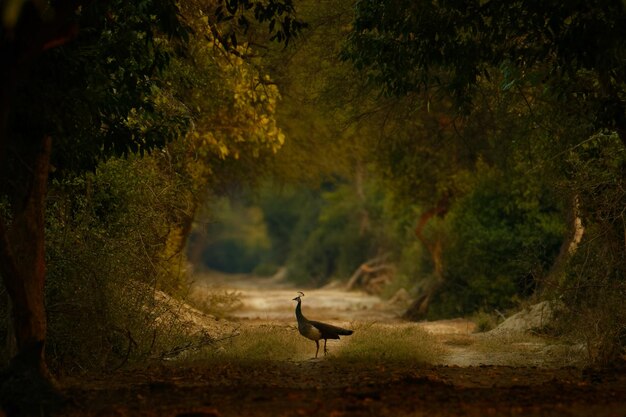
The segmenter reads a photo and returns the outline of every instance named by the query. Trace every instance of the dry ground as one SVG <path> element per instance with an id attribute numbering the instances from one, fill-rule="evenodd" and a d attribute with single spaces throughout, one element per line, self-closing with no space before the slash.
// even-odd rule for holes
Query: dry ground
<path id="1" fill-rule="evenodd" d="M 231 277 L 220 284 L 240 292 L 243 305 L 233 315 L 233 321 L 220 321 L 226 326 L 254 336 L 260 328 L 285 335 L 277 343 L 284 346 L 269 346 L 267 358 L 258 353 L 253 357 L 232 357 L 235 346 L 224 345 L 215 356 L 154 364 L 150 367 L 107 375 L 67 378 L 61 382 L 66 393 L 73 400 L 59 415 L 76 416 L 295 416 L 566 416 L 626 417 L 626 374 L 622 365 L 608 370 L 586 370 L 576 365 L 580 356 L 540 338 L 515 335 L 501 336 L 475 335 L 472 322 L 456 320 L 414 324 L 401 322 L 397 317 L 401 307 L 386 305 L 377 298 L 358 293 L 346 293 L 336 288 L 306 292 L 302 309 L 308 317 L 365 330 L 375 325 L 393 340 L 380 341 L 402 349 L 402 342 L 397 335 L 418 327 L 426 335 L 437 352 L 428 363 L 381 355 L 368 357 L 343 355 L 358 342 L 357 336 L 329 344 L 330 356 L 312 359 L 316 346 L 297 335 L 293 313 L 295 290 L 279 281 L 262 281 Z M 272 352 L 281 350 L 288 352 L 296 346 L 298 351 L 288 357 L 273 357 Z"/>

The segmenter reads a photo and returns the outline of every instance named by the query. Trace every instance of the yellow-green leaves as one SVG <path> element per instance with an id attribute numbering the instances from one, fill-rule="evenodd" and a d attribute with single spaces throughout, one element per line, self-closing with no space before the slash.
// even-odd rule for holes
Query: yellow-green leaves
<path id="1" fill-rule="evenodd" d="M 215 157 L 223 160 L 227 158 L 239 159 L 244 153 L 256 157 L 277 152 L 285 141 L 285 137 L 277 125 L 275 115 L 276 108 L 280 95 L 278 89 L 268 75 L 264 75 L 249 61 L 240 57 L 248 50 L 246 45 L 237 46 L 238 55 L 224 51 L 218 44 L 214 43 L 208 23 L 200 18 L 196 23 L 196 30 L 206 34 L 197 39 L 192 49 L 194 67 L 187 68 L 191 73 L 190 77 L 199 77 L 200 81 L 188 97 L 195 110 L 193 128 L 187 138 L 195 153 L 208 158 Z M 202 80 L 204 70 L 211 74 L 212 80 Z"/>

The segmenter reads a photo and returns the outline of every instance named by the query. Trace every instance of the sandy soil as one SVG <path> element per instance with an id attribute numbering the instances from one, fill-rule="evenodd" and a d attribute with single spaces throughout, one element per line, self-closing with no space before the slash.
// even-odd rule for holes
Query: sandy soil
<path id="1" fill-rule="evenodd" d="M 495 356 L 480 348 L 486 336 L 473 334 L 474 325 L 464 319 L 418 323 L 437 337 L 449 352 L 440 363 L 426 366 L 399 364 L 358 363 L 344 364 L 324 359 L 299 361 L 266 361 L 262 363 L 195 365 L 160 364 L 153 367 L 107 375 L 65 379 L 62 383 L 67 394 L 73 401 L 59 414 L 70 416 L 172 416 L 185 417 L 218 416 L 568 416 L 626 417 L 626 374 L 622 365 L 603 370 L 587 370 L 553 361 L 543 341 L 513 340 Z M 220 276 L 209 281 L 200 278 L 197 283 L 241 292 L 243 307 L 233 315 L 238 322 L 253 326 L 269 322 L 295 323 L 293 298 L 297 290 L 281 281 Z M 304 292 L 303 307 L 309 317 L 339 323 L 366 321 L 400 326 L 413 324 L 400 322 L 400 306 L 390 305 L 375 297 L 356 292 L 346 293 L 337 287 Z"/>

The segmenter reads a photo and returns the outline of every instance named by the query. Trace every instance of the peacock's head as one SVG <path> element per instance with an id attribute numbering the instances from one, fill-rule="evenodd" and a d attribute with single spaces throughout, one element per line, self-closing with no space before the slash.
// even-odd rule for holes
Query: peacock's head
<path id="1" fill-rule="evenodd" d="M 299 302 L 301 301 L 301 297 L 304 297 L 304 293 L 300 291 L 298 293 L 299 295 L 292 300 Z"/>

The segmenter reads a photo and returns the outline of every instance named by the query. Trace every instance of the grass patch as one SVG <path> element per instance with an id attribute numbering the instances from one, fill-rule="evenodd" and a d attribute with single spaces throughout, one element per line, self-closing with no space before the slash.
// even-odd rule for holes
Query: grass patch
<path id="1" fill-rule="evenodd" d="M 466 335 L 460 334 L 462 335 L 449 335 L 439 336 L 438 339 L 444 344 L 449 346 L 460 347 L 467 347 L 472 345 L 476 342 L 470 335 Z"/>
<path id="2" fill-rule="evenodd" d="M 356 362 L 381 363 L 435 363 L 445 353 L 445 349 L 437 341 L 435 337 L 418 326 L 412 325 L 397 325 L 364 324 L 355 326 L 355 332 L 343 346 L 333 355 L 333 359 L 341 361 Z"/>
<path id="3" fill-rule="evenodd" d="M 534 347 L 546 345 L 544 339 L 524 332 L 507 332 L 500 334 L 491 334 L 476 338 L 475 348 L 484 353 L 490 353 L 509 352 L 513 349 L 522 350 L 527 350 Z"/>
<path id="4" fill-rule="evenodd" d="M 499 334 L 484 334 L 477 338 L 473 348 L 493 358 L 500 358 L 500 364 L 514 366 L 576 366 L 581 364 L 582 353 L 580 348 L 554 339 L 548 339 L 538 336 L 521 332 L 510 332 Z"/>
<path id="5" fill-rule="evenodd" d="M 353 335 L 342 337 L 340 341 L 332 340 L 328 342 L 328 358 L 337 364 L 346 363 L 376 364 L 383 363 L 436 363 L 445 352 L 445 348 L 430 334 L 417 326 L 408 325 L 355 324 L 351 327 L 356 331 Z M 241 327 L 230 337 L 206 348 L 187 359 L 194 361 L 204 361 L 226 363 L 238 363 L 272 361 L 300 361 L 312 359 L 315 354 L 315 343 L 301 336 L 295 326 L 276 324 L 263 324 Z M 323 358 L 323 341 L 320 341 L 319 359 Z"/>
<path id="6" fill-rule="evenodd" d="M 302 360 L 314 354 L 314 343 L 300 336 L 296 328 L 292 326 L 265 324 L 238 328 L 232 336 L 212 346 L 201 354 L 203 359 L 227 362 L 294 360 Z"/>
<path id="7" fill-rule="evenodd" d="M 482 310 L 474 313 L 469 319 L 476 324 L 476 332 L 481 333 L 489 331 L 495 328 L 499 323 L 498 317 L 492 313 L 488 313 Z"/>

